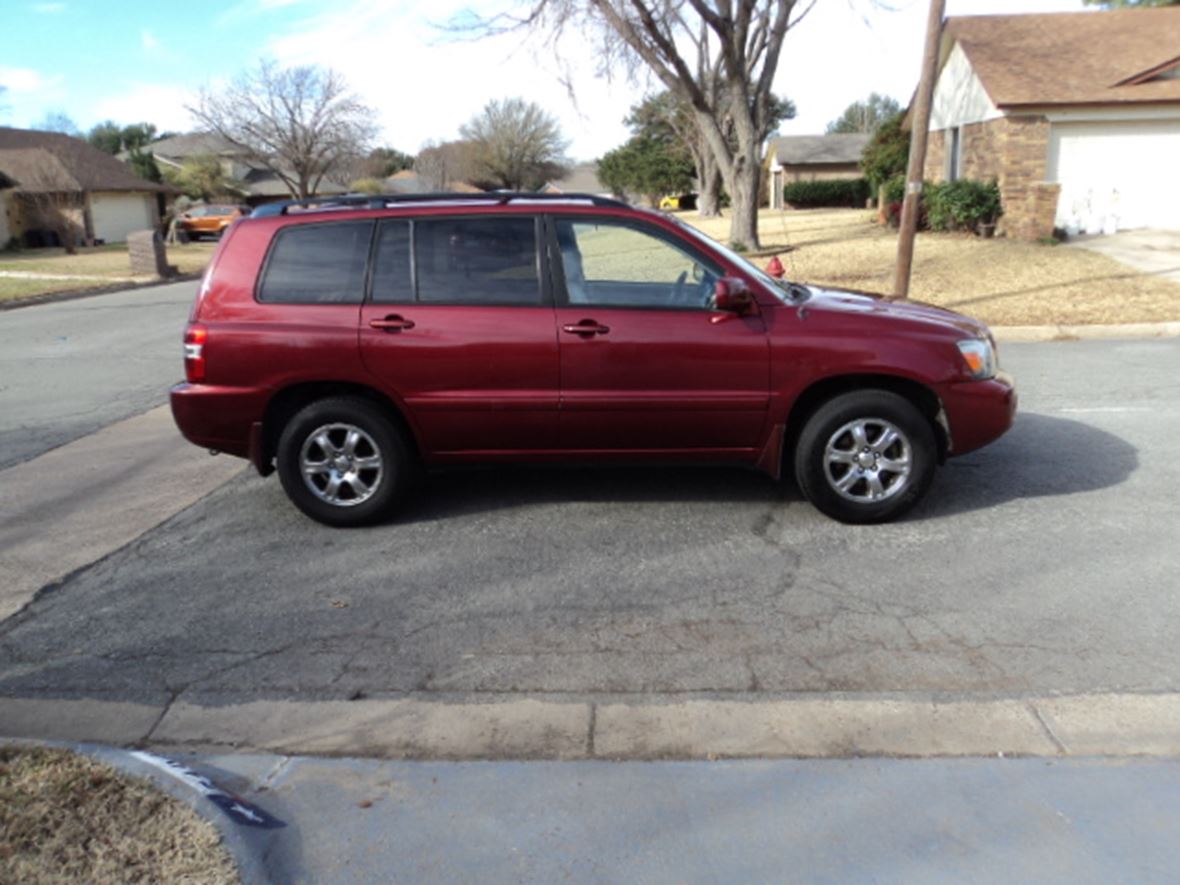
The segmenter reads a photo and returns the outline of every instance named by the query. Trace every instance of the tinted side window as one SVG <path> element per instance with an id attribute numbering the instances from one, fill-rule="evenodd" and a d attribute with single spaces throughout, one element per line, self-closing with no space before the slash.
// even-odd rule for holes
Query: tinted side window
<path id="1" fill-rule="evenodd" d="M 334 303 L 359 304 L 363 299 L 366 266 L 373 226 L 371 221 L 324 224 L 306 224 L 290 226 L 279 231 L 270 253 L 258 294 L 259 301 L 275 303 Z"/>
<path id="2" fill-rule="evenodd" d="M 415 301 L 414 295 L 410 251 L 411 237 L 409 221 L 383 221 L 379 228 L 377 249 L 373 272 L 371 300 L 376 303 L 406 303 Z"/>
<path id="3" fill-rule="evenodd" d="M 454 304 L 540 305 L 542 301 L 536 242 L 536 226 L 533 217 L 499 217 L 494 218 L 421 220 L 414 222 L 414 251 L 419 301 L 423 303 Z"/>

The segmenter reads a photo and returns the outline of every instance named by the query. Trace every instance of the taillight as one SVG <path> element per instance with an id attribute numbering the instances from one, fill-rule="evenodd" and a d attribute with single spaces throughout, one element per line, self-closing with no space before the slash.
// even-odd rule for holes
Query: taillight
<path id="1" fill-rule="evenodd" d="M 186 330 L 184 340 L 184 351 L 186 379 L 189 383 L 198 383 L 204 380 L 206 372 L 206 362 L 204 349 L 208 336 L 208 329 L 201 324 L 191 323 Z"/>

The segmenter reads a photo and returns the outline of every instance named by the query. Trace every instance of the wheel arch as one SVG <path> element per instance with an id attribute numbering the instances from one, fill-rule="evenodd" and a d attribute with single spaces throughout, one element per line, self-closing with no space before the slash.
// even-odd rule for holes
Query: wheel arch
<path id="1" fill-rule="evenodd" d="M 269 400 L 262 419 L 260 443 L 261 449 L 255 463 L 261 474 L 266 475 L 274 471 L 274 460 L 278 444 L 283 428 L 296 413 L 313 402 L 331 397 L 350 396 L 365 400 L 377 406 L 390 420 L 401 433 L 415 456 L 420 458 L 419 444 L 412 426 L 399 406 L 386 395 L 371 387 L 354 382 L 332 381 L 319 381 L 294 384 L 278 391 Z"/>
<path id="2" fill-rule="evenodd" d="M 788 413 L 782 458 L 783 471 L 793 473 L 794 453 L 803 427 L 814 412 L 824 403 L 841 394 L 864 390 L 882 390 L 894 393 L 910 401 L 931 424 L 937 442 L 939 463 L 944 462 L 951 448 L 951 443 L 940 398 L 934 390 L 918 381 L 901 376 L 871 373 L 857 373 L 828 377 L 815 381 L 796 397 Z"/>

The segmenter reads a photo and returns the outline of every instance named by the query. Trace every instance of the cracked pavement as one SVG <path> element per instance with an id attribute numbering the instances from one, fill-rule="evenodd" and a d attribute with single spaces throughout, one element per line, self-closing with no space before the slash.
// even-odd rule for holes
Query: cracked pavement
<path id="1" fill-rule="evenodd" d="M 1173 441 L 1180 436 L 1180 341 L 1168 340 L 1007 345 L 1001 359 L 1017 375 L 1023 411 L 1009 436 L 942 469 L 927 501 L 902 523 L 876 527 L 839 526 L 760 475 L 728 470 L 499 470 L 457 472 L 432 478 L 408 510 L 383 527 L 339 532 L 311 523 L 288 505 L 277 482 L 245 474 L 107 558 L 47 591 L 0 627 L 0 698 L 96 698 L 153 704 L 419 697 L 451 700 L 528 697 L 558 700 L 710 698 L 734 699 L 798 693 L 907 693 L 983 697 L 1086 692 L 1164 692 L 1179 689 L 1180 653 L 1170 627 L 1180 616 L 1175 577 L 1180 537 L 1174 491 L 1180 479 Z"/>

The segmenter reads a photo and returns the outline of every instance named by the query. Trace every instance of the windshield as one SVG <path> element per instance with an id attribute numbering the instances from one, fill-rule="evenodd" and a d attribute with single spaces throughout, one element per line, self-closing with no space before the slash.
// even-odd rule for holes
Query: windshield
<path id="1" fill-rule="evenodd" d="M 750 260 L 723 244 L 711 238 L 679 219 L 673 217 L 672 220 L 699 242 L 722 254 L 725 258 L 762 283 L 768 290 L 785 303 L 797 303 L 809 297 L 810 292 L 806 287 L 792 283 L 785 279 L 776 279 L 754 264 Z"/>

